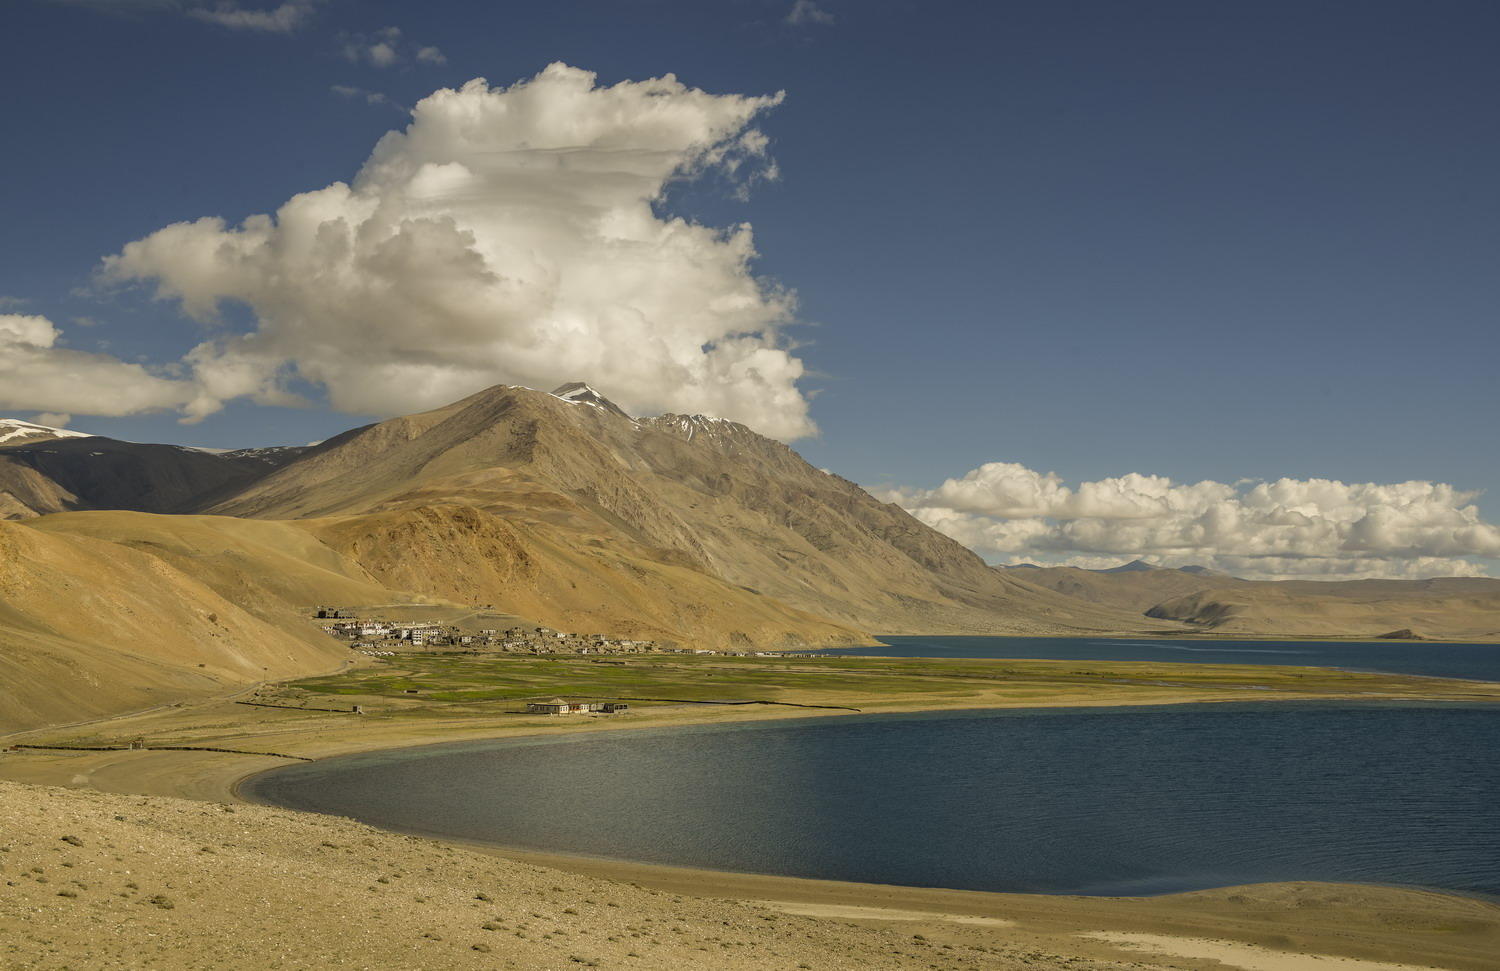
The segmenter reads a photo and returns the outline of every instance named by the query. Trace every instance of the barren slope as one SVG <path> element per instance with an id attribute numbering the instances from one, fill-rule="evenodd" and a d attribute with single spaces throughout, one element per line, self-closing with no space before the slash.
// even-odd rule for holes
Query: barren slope
<path id="1" fill-rule="evenodd" d="M 204 570 L 178 568 L 166 557 L 88 536 L 0 521 L 0 686 L 0 732 L 85 719 L 213 693 L 230 686 L 333 669 L 346 652 L 307 623 L 284 624 L 254 612 L 213 586 Z"/>
<path id="2" fill-rule="evenodd" d="M 461 506 L 434 506 L 337 519 L 284 522 L 211 516 L 168 516 L 116 511 L 65 513 L 14 523 L 0 521 L 0 685 L 0 732 L 37 727 L 187 699 L 239 684 L 322 673 L 349 655 L 309 619 L 309 607 L 319 603 L 363 605 L 428 602 L 474 605 L 502 602 L 510 611 L 564 629 L 689 642 L 697 646 L 851 644 L 864 635 L 688 569 L 634 556 L 628 548 L 558 547 L 488 513 Z"/>
<path id="3" fill-rule="evenodd" d="M 1190 572 L 1173 569 L 1152 569 L 1124 572 L 1107 572 L 1068 567 L 1049 567 L 1011 571 L 1032 583 L 1081 600 L 1141 613 L 1164 601 L 1205 590 L 1236 586 L 1244 582 L 1222 574 Z"/>
<path id="4" fill-rule="evenodd" d="M 339 436 L 213 508 L 214 513 L 270 518 L 317 517 L 327 520 L 374 512 L 386 517 L 386 529 L 409 530 L 433 509 L 444 509 L 450 531 L 509 531 L 510 554 L 491 544 L 497 578 L 513 571 L 504 557 L 589 553 L 593 581 L 617 587 L 644 565 L 693 571 L 747 593 L 863 630 L 1003 632 L 1127 629 L 1142 619 L 1115 608 L 1066 598 L 991 568 L 970 551 L 842 478 L 814 469 L 788 448 L 733 422 L 686 415 L 633 420 L 610 407 L 569 401 L 529 389 L 497 387 L 432 412 L 387 421 Z M 469 596 L 502 605 L 512 593 L 503 582 L 488 582 L 485 566 L 468 575 Z M 363 563 L 373 554 L 368 545 L 350 550 Z M 412 589 L 450 590 L 441 580 Z M 422 576 L 408 576 L 403 582 L 425 584 Z M 453 519 L 459 506 L 475 510 Z"/>

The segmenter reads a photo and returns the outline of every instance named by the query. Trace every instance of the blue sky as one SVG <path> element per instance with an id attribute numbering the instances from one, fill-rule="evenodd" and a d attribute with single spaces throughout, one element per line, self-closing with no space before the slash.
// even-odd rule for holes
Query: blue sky
<path id="1" fill-rule="evenodd" d="M 744 169 L 670 182 L 656 209 L 711 227 L 754 224 L 755 277 L 796 291 L 796 308 L 772 342 L 807 370 L 794 384 L 819 432 L 794 444 L 811 461 L 901 499 L 999 561 L 996 521 L 1075 516 L 1056 505 L 1037 511 L 991 481 L 965 500 L 935 495 L 942 482 L 995 462 L 1058 475 L 1071 489 L 1136 473 L 1185 482 L 1332 478 L 1344 483 L 1435 482 L 1469 493 L 1500 488 L 1497 223 L 1500 126 L 1492 104 L 1500 67 L 1493 55 L 1500 9 L 1481 2 L 1145 2 L 915 3 L 777 0 L 563 2 L 525 7 L 471 3 L 25 2 L 0 13 L 0 67 L 9 99 L 0 204 L 0 313 L 45 316 L 61 334 L 53 345 L 148 364 L 161 377 L 207 334 L 252 334 L 271 297 L 247 307 L 229 299 L 216 323 L 191 320 L 176 300 L 150 299 L 166 272 L 158 261 L 107 285 L 96 276 L 101 259 L 173 223 L 219 215 L 231 225 L 356 174 L 384 132 L 407 125 L 407 109 L 434 91 L 482 76 L 498 87 L 531 78 L 557 60 L 597 74 L 600 86 L 668 74 L 713 95 L 786 96 L 723 130 L 764 132 L 770 143 L 745 193 Z M 324 384 L 294 375 L 283 383 L 312 406 L 277 407 L 275 395 L 223 395 L 199 423 L 183 425 L 175 408 L 107 418 L 73 411 L 72 427 L 128 438 L 225 447 L 317 440 L 377 414 L 331 410 Z M 1447 522 L 1443 542 L 1406 538 L 1362 547 L 1374 559 L 1430 555 L 1493 564 L 1488 538 Z M 1015 559 L 1125 556 L 1125 549 L 1054 535 Z M 13 398 L 3 406 L 23 417 L 63 408 Z M 568 373 L 559 359 L 556 378 L 622 383 L 620 376 Z M 733 417 L 761 415 L 740 399 L 724 398 Z"/>

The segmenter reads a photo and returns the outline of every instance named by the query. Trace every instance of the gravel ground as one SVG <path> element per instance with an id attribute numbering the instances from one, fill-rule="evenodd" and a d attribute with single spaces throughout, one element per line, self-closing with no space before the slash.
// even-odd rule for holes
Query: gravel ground
<path id="1" fill-rule="evenodd" d="M 753 903 L 694 898 L 534 866 L 422 839 L 382 832 L 352 821 L 269 809 L 0 782 L 0 967 L 7 969 L 424 969 L 513 968 L 997 969 L 1066 967 L 1078 971 L 1142 967 L 1146 965 L 1037 951 L 1034 944 L 1007 941 L 1005 929 L 974 924 L 876 926 L 794 915 Z"/>

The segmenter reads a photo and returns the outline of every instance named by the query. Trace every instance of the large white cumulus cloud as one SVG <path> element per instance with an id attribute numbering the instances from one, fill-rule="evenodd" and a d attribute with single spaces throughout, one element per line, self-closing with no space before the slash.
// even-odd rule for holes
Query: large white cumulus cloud
<path id="1" fill-rule="evenodd" d="M 1231 484 L 1209 481 L 1188 484 L 1153 475 L 1131 474 L 1068 486 L 1057 474 L 1037 472 L 1018 464 L 994 461 L 932 489 L 894 489 L 883 494 L 928 524 L 992 558 L 1097 566 L 1142 556 L 1164 565 L 1202 564 L 1256 579 L 1303 575 L 1358 576 L 1423 576 L 1481 574 L 1484 569 L 1464 557 L 1500 558 L 1500 527 L 1483 520 L 1475 503 L 1479 494 L 1428 481 L 1379 484 L 1317 479 Z"/>
<path id="2" fill-rule="evenodd" d="M 707 94 L 667 77 L 600 87 L 592 73 L 555 63 L 532 79 L 501 89 L 480 80 L 432 94 L 416 105 L 406 131 L 386 134 L 350 185 L 340 182 L 293 197 L 273 216 L 252 216 L 236 227 L 212 217 L 166 226 L 104 261 L 109 278 L 153 282 L 159 297 L 178 300 L 187 314 L 212 324 L 223 301 L 239 301 L 254 311 L 255 329 L 206 341 L 187 356 L 201 390 L 189 413 L 204 416 L 235 396 L 284 401 L 293 378 L 325 387 L 334 407 L 350 412 L 392 414 L 436 406 L 496 382 L 545 387 L 567 380 L 587 380 L 631 410 L 703 412 L 739 420 L 786 440 L 813 432 L 798 381 L 804 370 L 778 331 L 792 315 L 792 297 L 751 272 L 755 253 L 750 227 L 712 228 L 663 214 L 658 208 L 670 183 L 716 169 L 742 184 L 775 175 L 754 118 L 781 98 Z"/>
<path id="3" fill-rule="evenodd" d="M 190 383 L 154 375 L 141 366 L 106 355 L 57 346 L 61 332 L 49 318 L 39 315 L 0 314 L 0 409 L 82 413 L 110 416 L 180 407 L 196 394 Z"/>

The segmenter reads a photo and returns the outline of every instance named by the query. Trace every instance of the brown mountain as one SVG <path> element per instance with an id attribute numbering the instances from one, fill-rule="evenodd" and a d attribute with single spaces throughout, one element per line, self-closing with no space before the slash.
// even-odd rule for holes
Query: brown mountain
<path id="1" fill-rule="evenodd" d="M 1500 578 L 1456 577 L 1425 580 L 1293 581 L 1238 581 L 1206 588 L 1153 605 L 1147 612 L 1148 617 L 1184 622 L 1217 633 L 1311 636 L 1375 637 L 1406 629 L 1423 638 L 1490 641 L 1500 640 Z"/>
<path id="2" fill-rule="evenodd" d="M 551 393 L 497 386 L 436 410 L 355 429 L 313 448 L 218 453 L 89 437 L 57 438 L 0 449 L 0 514 L 21 520 L 0 523 L 0 684 L 0 731 L 145 706 L 260 680 L 328 670 L 345 655 L 307 619 L 316 602 L 361 606 L 425 603 L 509 612 L 553 627 L 715 647 L 855 644 L 873 633 L 1117 633 L 1147 630 L 1373 636 L 1410 627 L 1419 637 L 1500 637 L 1500 581 L 1258 584 L 1202 572 L 1136 567 L 1107 573 L 1065 569 L 993 569 L 969 550 L 840 477 L 813 468 L 790 449 L 733 422 L 694 416 L 631 417 L 583 384 Z"/>
<path id="3" fill-rule="evenodd" d="M 391 582 L 432 596 L 495 603 L 520 612 L 544 612 L 555 603 L 575 628 L 605 624 L 740 643 L 794 642 L 806 637 L 778 619 L 768 627 L 755 616 L 782 617 L 788 609 L 817 617 L 843 631 L 920 631 L 1023 632 L 1121 628 L 1141 621 L 1113 608 L 1079 604 L 989 567 L 975 554 L 845 480 L 811 467 L 792 450 L 731 421 L 676 415 L 634 420 L 584 386 L 569 385 L 554 395 L 521 388 L 495 387 L 443 408 L 351 431 L 325 443 L 208 511 L 237 517 L 317 519 L 324 540 Z M 673 592 L 692 574 L 691 603 Z M 576 583 L 591 587 L 588 596 L 568 594 Z"/>
<path id="4" fill-rule="evenodd" d="M 1130 629 L 1139 614 L 1081 603 L 987 567 L 975 554 L 848 482 L 813 468 L 789 449 L 732 422 L 679 415 L 636 421 L 587 388 L 561 388 L 564 397 L 518 388 L 493 388 L 445 408 L 356 429 L 312 449 L 272 455 L 222 454 L 88 438 L 4 450 L 0 470 L 30 487 L 17 523 L 0 523 L 0 673 L 12 689 L 0 710 L 0 730 L 124 710 L 259 680 L 327 670 L 343 653 L 307 619 L 312 604 L 378 605 L 420 602 L 489 607 L 570 631 L 597 631 L 710 647 L 854 644 L 875 631 L 1052 632 Z"/>
<path id="5" fill-rule="evenodd" d="M 68 722 L 210 694 L 227 686 L 335 669 L 347 652 L 306 621 L 294 618 L 295 594 L 276 601 L 255 588 L 255 578 L 291 586 L 303 580 L 311 590 L 336 588 L 304 568 L 289 575 L 274 573 L 293 564 L 296 554 L 266 558 L 250 537 L 223 531 L 203 537 L 191 517 L 163 517 L 134 513 L 73 513 L 22 523 L 0 521 L 0 693 L 0 732 L 53 723 Z M 378 594 L 379 586 L 350 577 L 342 587 L 346 594 Z M 243 569 L 225 568 L 224 558 L 240 558 Z M 290 537 L 276 536 L 276 546 L 293 547 Z"/>

